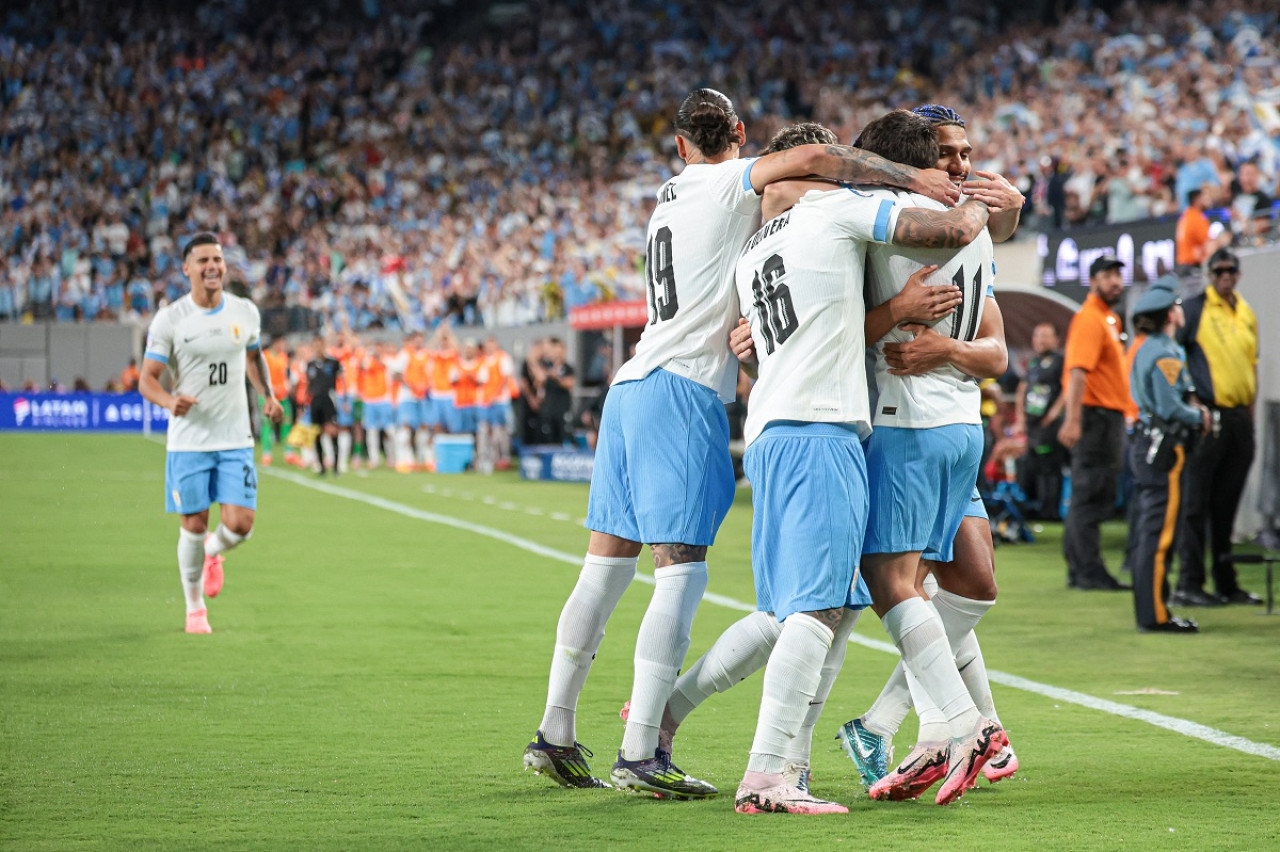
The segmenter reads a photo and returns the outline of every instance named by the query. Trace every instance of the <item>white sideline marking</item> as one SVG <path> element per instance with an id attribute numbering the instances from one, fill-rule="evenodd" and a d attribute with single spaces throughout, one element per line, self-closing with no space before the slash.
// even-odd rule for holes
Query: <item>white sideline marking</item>
<path id="1" fill-rule="evenodd" d="M 1147 723 L 1173 732 L 1252 755 L 1280 761 L 1280 748 L 1239 737 L 1204 725 L 1031 680 L 989 668 L 988 677 L 991 682 L 1083 707 Z M 363 503 L 408 517 L 451 527 L 494 539 L 538 555 L 573 566 L 581 566 L 582 556 L 557 550 L 494 528 L 419 509 L 389 500 L 272 468 L 263 468 L 263 472 L 313 490 Z M 755 612 L 755 606 L 722 595 L 708 592 L 703 599 L 730 609 L 743 612 Z M 871 649 L 897 655 L 897 649 L 889 643 L 852 634 L 848 641 Z M 637 572 L 636 579 L 651 586 L 654 582 L 653 575 Z"/>

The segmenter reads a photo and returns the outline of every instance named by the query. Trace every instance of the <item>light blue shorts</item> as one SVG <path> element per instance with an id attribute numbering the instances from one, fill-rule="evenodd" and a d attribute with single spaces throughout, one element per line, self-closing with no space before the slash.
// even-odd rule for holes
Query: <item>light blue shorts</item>
<path id="1" fill-rule="evenodd" d="M 424 425 L 431 427 L 448 427 L 454 408 L 452 399 L 429 396 L 425 401 L 424 414 Z"/>
<path id="2" fill-rule="evenodd" d="M 924 429 L 876 426 L 866 445 L 871 501 L 864 553 L 903 553 L 919 551 L 928 559 L 947 562 L 952 561 L 954 538 L 974 492 L 983 445 L 981 425 L 958 424 Z"/>
<path id="3" fill-rule="evenodd" d="M 593 467 L 585 527 L 641 543 L 710 546 L 732 502 L 735 490 L 726 411 L 713 390 L 659 368 L 640 380 L 615 384 L 606 398 Z"/>
<path id="4" fill-rule="evenodd" d="M 355 397 L 350 394 L 343 394 L 336 397 L 336 404 L 337 414 L 335 422 L 338 427 L 343 428 L 350 428 L 355 425 L 354 410 Z"/>
<path id="5" fill-rule="evenodd" d="M 171 451 L 166 454 L 166 513 L 196 514 L 208 509 L 213 503 L 234 505 L 256 510 L 258 486 L 252 447 L 225 451 Z"/>
<path id="6" fill-rule="evenodd" d="M 836 424 L 772 422 L 746 450 L 743 463 L 753 491 L 752 559 L 758 610 L 773 613 L 780 622 L 793 613 L 847 607 L 861 610 L 872 602 L 858 569 L 868 512 L 867 470 L 862 444 L 854 430 Z"/>
<path id="7" fill-rule="evenodd" d="M 498 402 L 485 407 L 483 410 L 482 422 L 497 426 L 506 426 L 509 421 L 511 406 L 509 402 Z"/>
<path id="8" fill-rule="evenodd" d="M 395 412 L 393 404 L 389 402 L 371 403 L 366 402 L 363 409 L 362 424 L 366 429 L 389 429 L 395 425 Z"/>
<path id="9" fill-rule="evenodd" d="M 419 399 L 410 395 L 406 398 L 400 400 L 396 406 L 396 421 L 398 426 L 406 426 L 416 429 L 425 422 L 426 399 Z"/>
<path id="10" fill-rule="evenodd" d="M 475 406 L 455 407 L 452 419 L 448 425 L 449 431 L 454 434 L 473 434 L 477 431 L 479 408 Z"/>
<path id="11" fill-rule="evenodd" d="M 985 507 L 985 504 L 978 489 L 975 485 L 964 512 L 964 517 L 976 517 L 985 520 L 989 520 L 989 516 Z"/>

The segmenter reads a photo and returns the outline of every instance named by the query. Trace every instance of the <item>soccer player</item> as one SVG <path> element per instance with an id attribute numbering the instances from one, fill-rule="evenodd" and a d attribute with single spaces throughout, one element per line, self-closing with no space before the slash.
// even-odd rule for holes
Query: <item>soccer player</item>
<path id="1" fill-rule="evenodd" d="M 268 369 L 259 346 L 260 316 L 252 302 L 222 291 L 227 271 L 219 240 L 211 233 L 199 233 L 183 249 L 182 268 L 192 292 L 158 311 L 149 330 L 139 388 L 146 399 L 173 414 L 167 436 L 166 511 L 181 514 L 177 557 L 186 605 L 186 633 L 212 633 L 204 596 L 217 597 L 223 584 L 222 554 L 243 542 L 252 532 L 257 500 L 257 484 L 245 378 L 264 399 L 263 413 L 273 424 L 281 422 L 283 411 L 268 382 Z M 209 507 L 216 501 L 220 506 L 220 526 L 208 534 Z M 159 379 L 167 367 L 172 379 L 172 392 L 164 389 Z"/>
<path id="2" fill-rule="evenodd" d="M 397 432 L 396 437 L 396 471 L 409 472 L 414 470 L 415 445 L 419 464 L 424 463 L 426 441 L 425 420 L 429 379 L 429 356 L 423 344 L 422 332 L 415 331 L 407 335 L 403 346 L 390 363 L 397 390 L 396 409 Z"/>
<path id="3" fill-rule="evenodd" d="M 974 488 L 953 543 L 955 558 L 949 562 L 922 559 L 920 591 L 937 608 L 966 687 L 983 717 L 998 722 L 984 661 L 972 624 L 995 602 L 994 548 L 983 500 Z M 971 342 L 944 338 L 919 324 L 904 326 L 916 336 L 910 340 L 885 345 L 885 356 L 890 368 L 905 375 L 922 375 L 951 363 L 975 378 L 994 377 L 1005 369 L 1003 320 L 993 294 L 989 290 L 977 338 Z M 988 229 L 994 242 L 1009 238 L 1016 228 L 1024 198 L 1005 178 L 993 172 L 977 171 L 978 181 L 971 181 L 971 150 L 963 119 L 951 108 L 932 104 L 916 108 L 934 127 L 940 150 L 939 168 L 945 169 L 968 194 L 981 199 L 993 210 Z M 869 788 L 888 773 L 892 739 L 913 705 L 903 667 L 900 663 L 867 713 L 842 725 L 837 736 Z M 868 340 L 875 342 L 904 318 L 917 316 L 928 307 L 911 297 L 924 295 L 924 288 L 914 294 L 910 282 L 906 288 L 868 313 Z M 1011 776 L 1018 770 L 1018 761 L 1011 747 L 1007 745 L 981 769 L 992 783 Z M 935 293 L 953 291 L 958 305 L 960 288 L 934 286 Z"/>
<path id="4" fill-rule="evenodd" d="M 817 174 L 839 179 L 898 184 L 934 191 L 943 200 L 959 197 L 951 182 L 934 183 L 939 174 L 901 167 L 855 149 L 831 145 L 808 145 L 744 161 L 737 158 L 746 133 L 727 97 L 711 89 L 698 89 L 684 99 L 675 121 L 677 151 L 687 167 L 661 187 L 648 229 L 647 276 L 649 319 L 633 358 L 617 372 L 605 404 L 589 499 L 587 526 L 592 532 L 583 569 L 558 622 L 546 709 L 538 732 L 525 751 L 524 764 L 565 786 L 602 787 L 606 783 L 592 776 L 576 737 L 575 708 L 609 616 L 634 576 L 642 542 L 648 542 L 654 555 L 656 586 L 637 640 L 630 717 L 611 777 L 616 786 L 669 796 L 696 797 L 716 794 L 715 787 L 684 775 L 657 744 L 662 713 L 687 649 L 692 619 L 707 584 L 706 552 L 733 498 L 734 482 L 724 403 L 733 400 L 737 368 L 726 342 L 738 312 L 730 274 L 739 249 L 759 225 L 761 189 L 774 180 Z"/>
<path id="5" fill-rule="evenodd" d="M 370 469 L 375 469 L 381 465 L 381 440 L 385 431 L 387 439 L 388 463 L 395 465 L 393 431 L 395 415 L 391 391 L 391 371 L 388 363 L 393 355 L 390 343 L 376 342 L 366 353 L 361 363 L 357 384 L 359 394 L 363 404 L 362 422 L 368 455 Z"/>
<path id="6" fill-rule="evenodd" d="M 462 349 L 451 374 L 451 381 L 454 391 L 454 400 L 456 432 L 464 434 L 476 434 L 479 420 L 478 407 L 480 389 L 487 377 L 485 373 L 485 363 L 481 356 L 480 348 L 477 341 L 468 337 L 463 343 Z"/>
<path id="7" fill-rule="evenodd" d="M 311 398 L 309 412 L 312 426 L 320 430 L 317 440 L 319 451 L 318 473 L 323 476 L 327 470 L 333 470 L 337 474 L 335 451 L 335 438 L 338 434 L 337 417 L 338 412 L 336 394 L 337 388 L 342 376 L 342 366 L 340 361 L 329 353 L 322 337 L 315 337 L 312 346 L 313 357 L 306 365 L 307 383 Z"/>
<path id="8" fill-rule="evenodd" d="M 480 393 L 481 411 L 478 436 L 480 467 L 485 472 L 495 469 L 504 470 L 510 468 L 510 437 L 509 422 L 511 411 L 511 400 L 516 386 L 513 361 L 492 335 L 483 342 L 483 351 L 486 364 L 485 381 Z"/>
<path id="9" fill-rule="evenodd" d="M 337 428 L 337 470 L 339 474 L 346 474 L 351 467 L 354 446 L 358 439 L 357 432 L 359 427 L 356 409 L 358 398 L 356 379 L 364 353 L 359 337 L 352 331 L 340 335 L 338 344 L 330 354 L 340 362 L 342 369 L 335 390 L 337 413 L 335 421 Z"/>
<path id="10" fill-rule="evenodd" d="M 456 340 L 448 325 L 440 325 L 434 335 L 430 350 L 429 373 L 430 380 L 426 422 L 429 432 L 426 465 L 429 469 L 434 469 L 434 439 L 437 435 L 456 431 L 454 399 L 452 376 L 458 357 Z"/>

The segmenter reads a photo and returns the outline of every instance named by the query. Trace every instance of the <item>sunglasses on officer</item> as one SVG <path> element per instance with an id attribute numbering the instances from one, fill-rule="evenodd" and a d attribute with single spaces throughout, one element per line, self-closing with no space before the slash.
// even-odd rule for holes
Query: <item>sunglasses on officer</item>
<path id="1" fill-rule="evenodd" d="M 1231 275 L 1239 274 L 1239 267 L 1235 265 L 1215 267 L 1210 270 L 1212 276 Z"/>

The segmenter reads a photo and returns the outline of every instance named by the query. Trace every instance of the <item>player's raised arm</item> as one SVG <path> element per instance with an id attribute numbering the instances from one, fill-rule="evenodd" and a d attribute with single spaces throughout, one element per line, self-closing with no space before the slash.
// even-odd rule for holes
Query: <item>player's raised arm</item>
<path id="1" fill-rule="evenodd" d="M 771 153 L 761 157 L 750 166 L 749 180 L 757 192 L 762 192 L 767 185 L 775 181 L 814 175 L 844 182 L 897 187 L 914 191 L 948 205 L 956 204 L 961 194 L 946 172 L 936 169 L 920 169 L 896 163 L 875 154 L 848 146 L 829 144 L 810 144 Z"/>
<path id="2" fill-rule="evenodd" d="M 973 173 L 980 179 L 966 181 L 962 186 L 964 193 L 987 204 L 990 211 L 988 229 L 993 242 L 1003 242 L 1011 238 L 1018 226 L 1022 209 L 1025 203 L 1025 198 L 1017 188 L 1000 174 L 988 171 L 977 170 Z"/>
<path id="3" fill-rule="evenodd" d="M 963 300 L 963 291 L 952 282 L 930 285 L 924 283 L 926 278 L 938 269 L 937 265 L 930 265 L 921 268 L 910 276 L 900 292 L 887 301 L 869 310 L 865 322 L 866 343 L 873 346 L 896 326 L 908 322 L 931 323 L 952 312 Z"/>
<path id="4" fill-rule="evenodd" d="M 925 248 L 962 248 L 974 240 L 987 224 L 990 210 L 981 201 L 973 201 L 957 208 L 944 211 L 929 210 L 924 208 L 906 208 L 898 214 L 892 242 L 898 245 Z"/>

